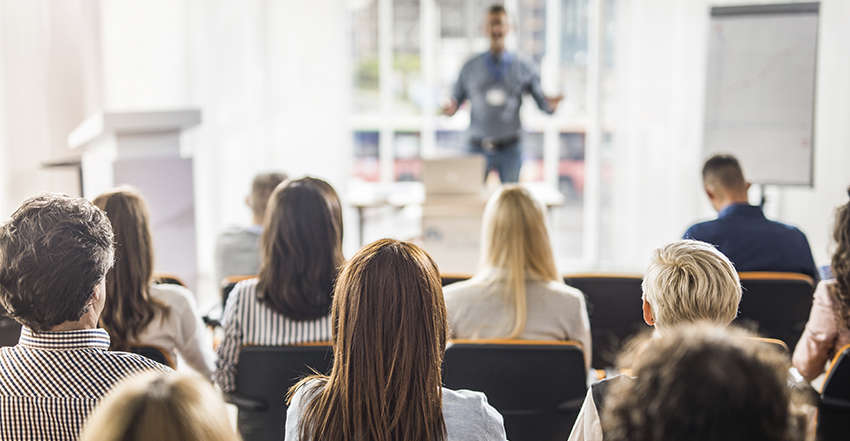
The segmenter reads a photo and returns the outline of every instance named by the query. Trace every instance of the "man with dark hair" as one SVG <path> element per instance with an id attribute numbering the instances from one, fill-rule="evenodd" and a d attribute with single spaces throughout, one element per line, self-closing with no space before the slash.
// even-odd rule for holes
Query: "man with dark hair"
<path id="1" fill-rule="evenodd" d="M 116 382 L 136 372 L 152 369 L 166 371 L 170 369 L 137 355 L 108 351 L 110 339 L 105 330 L 98 328 L 99 317 L 105 302 L 105 277 L 113 263 L 113 235 L 110 223 L 103 212 L 84 199 L 57 195 L 42 195 L 26 201 L 0 229 L 0 303 L 9 315 L 24 326 L 17 346 L 0 348 L 0 440 L 76 440 L 87 415 Z"/>
<path id="2" fill-rule="evenodd" d="M 734 264 L 738 271 L 772 271 L 805 273 L 817 281 L 818 273 L 806 235 L 795 227 L 766 219 L 761 207 L 749 204 L 747 192 L 751 185 L 745 179 L 741 168 L 736 158 L 730 155 L 714 155 L 705 162 L 702 172 L 704 189 L 713 207 L 718 213 L 717 219 L 696 224 L 687 229 L 683 237 L 707 242 L 718 247 Z"/>
<path id="3" fill-rule="evenodd" d="M 537 68 L 529 62 L 505 50 L 505 38 L 510 29 L 508 17 L 505 8 L 499 4 L 488 8 L 485 26 L 490 42 L 489 50 L 472 58 L 463 65 L 454 88 L 451 101 L 443 108 L 444 115 L 453 116 L 464 101 L 469 100 L 471 107 L 471 118 L 468 133 L 471 152 L 485 154 L 486 160 L 485 178 L 492 169 L 497 172 L 502 182 L 517 182 L 522 161 L 520 142 L 522 128 L 519 113 L 523 95 L 528 92 L 542 111 L 549 114 L 554 113 L 563 97 L 547 97 L 543 93 Z"/>
<path id="4" fill-rule="evenodd" d="M 268 200 L 271 194 L 278 185 L 287 179 L 287 174 L 278 172 L 259 173 L 253 179 L 250 193 L 245 199 L 245 203 L 252 211 L 252 224 L 246 227 L 238 226 L 231 227 L 221 233 L 217 239 L 215 250 L 215 271 L 216 283 L 229 276 L 255 275 L 259 272 L 260 256 L 259 243 Z"/>
<path id="5" fill-rule="evenodd" d="M 633 350 L 624 357 L 635 381 L 620 381 L 609 389 L 602 421 L 606 441 L 655 441 L 678 440 L 707 441 L 784 441 L 803 438 L 805 431 L 805 401 L 792 400 L 792 389 L 788 388 L 790 362 L 786 355 L 755 340 L 751 334 L 741 331 L 704 325 L 684 326 L 634 345 Z"/>

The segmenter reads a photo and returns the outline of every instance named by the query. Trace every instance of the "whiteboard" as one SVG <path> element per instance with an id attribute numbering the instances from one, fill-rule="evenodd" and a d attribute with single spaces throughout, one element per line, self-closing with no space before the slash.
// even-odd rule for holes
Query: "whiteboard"
<path id="1" fill-rule="evenodd" d="M 761 184 L 796 185 L 813 185 L 813 155 L 818 15 L 818 3 L 796 3 L 780 5 L 761 5 L 711 8 L 706 85 L 703 150 L 706 157 L 716 153 L 730 153 L 738 158 L 749 181 Z"/>

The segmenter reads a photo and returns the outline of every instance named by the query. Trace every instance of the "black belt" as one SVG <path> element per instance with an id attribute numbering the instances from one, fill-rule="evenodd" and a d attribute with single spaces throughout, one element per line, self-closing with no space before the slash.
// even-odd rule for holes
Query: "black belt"
<path id="1" fill-rule="evenodd" d="M 471 139 L 472 144 L 487 151 L 498 151 L 514 145 L 519 141 L 519 136 L 514 135 L 509 137 L 501 138 L 490 138 L 488 137 L 476 139 Z"/>

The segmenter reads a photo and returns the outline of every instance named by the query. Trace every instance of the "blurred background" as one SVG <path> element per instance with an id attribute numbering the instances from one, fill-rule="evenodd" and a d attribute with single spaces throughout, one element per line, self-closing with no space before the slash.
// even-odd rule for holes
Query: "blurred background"
<path id="1" fill-rule="evenodd" d="M 45 167 L 46 163 L 73 162 L 80 152 L 69 147 L 68 135 L 87 118 L 100 112 L 198 108 L 203 122 L 183 134 L 180 153 L 193 159 L 195 236 L 199 292 L 215 292 L 212 270 L 215 235 L 228 225 L 249 223 L 250 213 L 243 202 L 254 173 L 276 169 L 326 178 L 337 188 L 346 206 L 346 255 L 350 255 L 360 244 L 386 235 L 405 239 L 420 236 L 420 206 L 355 209 L 353 201 L 359 193 L 400 194 L 421 192 L 422 158 L 464 151 L 468 107 L 451 118 L 438 115 L 465 60 L 488 46 L 482 27 L 487 6 L 504 3 L 513 27 L 508 47 L 539 64 L 545 93 L 566 95 L 555 116 L 545 116 L 529 101 L 523 108 L 525 159 L 520 179 L 562 191 L 566 202 L 552 211 L 549 219 L 561 271 L 642 271 L 652 248 L 680 237 L 689 223 L 714 216 L 701 189 L 703 111 L 710 6 L 742 4 L 725 0 L 291 0 L 0 0 L 0 213 L 5 217 L 28 196 L 45 191 L 78 193 L 78 171 L 73 167 Z M 845 201 L 850 166 L 850 1 L 822 0 L 819 24 L 813 186 L 754 188 L 753 199 L 765 194 L 767 215 L 800 227 L 808 236 L 818 265 L 827 264 L 833 208 Z M 164 186 L 174 177 L 162 175 Z M 363 238 L 356 234 L 363 220 Z"/>

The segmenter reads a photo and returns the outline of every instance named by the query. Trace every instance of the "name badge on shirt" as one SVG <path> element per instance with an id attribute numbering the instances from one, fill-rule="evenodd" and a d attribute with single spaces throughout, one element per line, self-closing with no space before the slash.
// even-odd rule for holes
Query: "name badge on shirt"
<path id="1" fill-rule="evenodd" d="M 504 105 L 507 97 L 505 92 L 503 88 L 498 87 L 494 87 L 489 89 L 486 93 L 485 98 L 487 104 L 493 107 L 499 107 Z"/>

